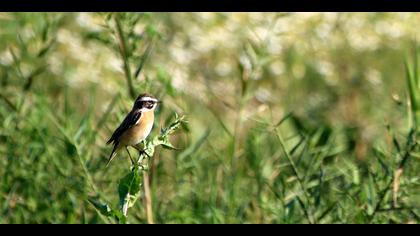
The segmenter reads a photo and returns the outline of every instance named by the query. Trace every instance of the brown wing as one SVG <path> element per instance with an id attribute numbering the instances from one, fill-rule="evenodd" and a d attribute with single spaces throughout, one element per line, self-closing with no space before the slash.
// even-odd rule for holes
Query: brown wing
<path id="1" fill-rule="evenodd" d="M 113 142 L 115 143 L 118 142 L 122 134 L 126 131 L 131 127 L 136 124 L 136 122 L 140 119 L 141 115 L 141 113 L 138 109 L 137 111 L 132 111 L 128 114 L 120 125 L 114 132 L 111 137 L 107 142 L 107 144 L 111 144 L 109 143 Z"/>

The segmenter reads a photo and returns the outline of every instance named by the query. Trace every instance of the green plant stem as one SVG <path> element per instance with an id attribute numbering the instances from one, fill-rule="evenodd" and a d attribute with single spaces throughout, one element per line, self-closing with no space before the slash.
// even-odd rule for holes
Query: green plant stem
<path id="1" fill-rule="evenodd" d="M 117 34 L 119 42 L 119 50 L 121 57 L 123 61 L 123 65 L 125 76 L 127 80 L 128 90 L 130 95 L 133 99 L 137 96 L 136 95 L 132 82 L 132 76 L 130 67 L 129 62 L 129 60 L 127 48 L 127 44 L 124 33 L 121 26 L 121 25 L 118 14 L 114 18 L 117 30 Z"/>
<path id="2" fill-rule="evenodd" d="M 148 223 L 150 224 L 154 224 L 152 206 L 152 201 L 150 187 L 150 181 L 149 174 L 147 171 L 143 171 L 143 183 L 145 194 L 145 207 L 147 218 Z"/>

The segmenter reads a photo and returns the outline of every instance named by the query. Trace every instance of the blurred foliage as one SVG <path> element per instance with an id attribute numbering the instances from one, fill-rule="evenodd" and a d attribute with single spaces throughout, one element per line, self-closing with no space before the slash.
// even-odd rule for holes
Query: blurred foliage
<path id="1" fill-rule="evenodd" d="M 99 198 L 106 202 L 118 202 L 117 188 L 120 177 L 129 171 L 129 163 L 124 152 L 106 169 L 105 163 L 111 149 L 105 145 L 106 140 L 132 106 L 132 98 L 146 90 L 164 101 L 157 111 L 153 137 L 169 122 L 174 112 L 188 116 L 189 125 L 170 138 L 177 151 L 156 148 L 149 168 L 153 215 L 157 223 L 419 223 L 420 211 L 419 161 L 420 155 L 417 137 L 419 120 L 418 99 L 420 89 L 417 54 L 417 27 L 420 15 L 415 13 L 0 13 L 0 122 L 0 200 L 1 206 L 0 223 L 108 223 L 114 221 L 97 213 L 91 202 L 105 215 L 117 217 L 108 206 L 94 199 Z M 130 210 L 130 223 L 146 223 L 146 211 L 140 202 Z"/>

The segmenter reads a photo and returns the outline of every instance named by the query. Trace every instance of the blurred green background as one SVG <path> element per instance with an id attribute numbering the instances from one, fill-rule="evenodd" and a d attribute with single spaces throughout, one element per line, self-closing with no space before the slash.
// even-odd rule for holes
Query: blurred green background
<path id="1" fill-rule="evenodd" d="M 89 197 L 100 196 L 103 200 L 118 206 L 117 182 L 131 167 L 124 151 L 105 169 L 105 162 L 112 148 L 104 144 L 132 106 L 132 97 L 148 91 L 164 101 L 158 109 L 152 136 L 156 135 L 175 113 L 187 116 L 188 124 L 171 138 L 178 150 L 159 149 L 152 160 L 150 179 L 153 219 L 154 223 L 420 223 L 419 150 L 411 114 L 417 112 L 408 105 L 409 95 L 404 61 L 411 62 L 417 46 L 419 14 L 410 13 L 85 13 L 0 13 L 0 223 L 109 223 L 113 221 L 100 216 L 88 201 Z M 130 223 L 147 223 L 143 197 L 129 212 Z M 404 170 L 398 179 L 398 169 Z"/>

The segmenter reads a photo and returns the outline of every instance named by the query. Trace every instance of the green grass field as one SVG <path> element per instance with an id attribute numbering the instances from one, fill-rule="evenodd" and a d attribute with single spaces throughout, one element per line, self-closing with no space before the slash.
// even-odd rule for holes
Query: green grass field
<path id="1" fill-rule="evenodd" d="M 0 223 L 340 223 L 420 223 L 420 150 L 418 138 L 420 123 L 420 87 L 418 53 L 418 14 L 412 13 L 118 13 L 0 13 Z M 105 143 L 130 109 L 135 97 L 142 92 L 149 92 L 163 101 L 156 111 L 155 124 L 147 143 L 154 153 L 145 166 L 132 169 L 127 153 L 121 151 L 106 169 L 106 162 L 112 148 Z M 176 119 L 175 114 L 185 117 L 185 121 L 171 126 Z M 129 207 L 126 217 L 121 215 L 124 203 Z M 137 157 L 135 149 L 130 149 L 131 154 Z M 172 144 L 176 149 L 163 148 Z"/>

